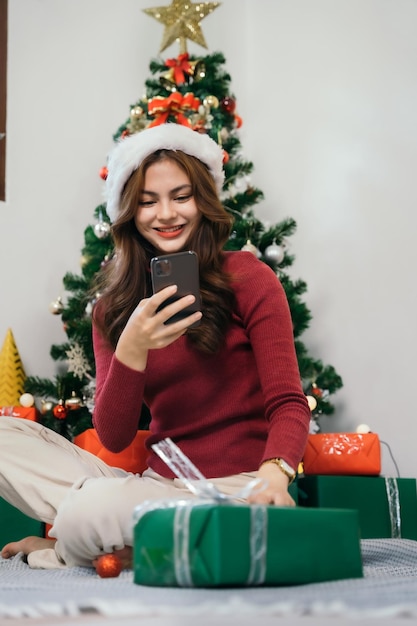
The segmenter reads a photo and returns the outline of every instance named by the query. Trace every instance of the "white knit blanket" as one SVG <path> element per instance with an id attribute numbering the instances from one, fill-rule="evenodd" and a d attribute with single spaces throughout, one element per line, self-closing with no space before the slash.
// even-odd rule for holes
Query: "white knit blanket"
<path id="1" fill-rule="evenodd" d="M 0 559 L 0 618 L 10 618 L 57 616 L 80 616 L 92 611 L 106 617 L 186 615 L 221 615 L 292 616 L 296 615 L 325 616 L 408 617 L 417 618 L 417 541 L 398 539 L 362 540 L 364 578 L 287 587 L 275 587 L 216 589 L 190 589 L 146 587 L 134 584 L 132 571 L 126 569 L 118 578 L 100 579 L 92 568 L 76 568 L 53 570 L 31 570 L 20 555 L 8 560 Z"/>

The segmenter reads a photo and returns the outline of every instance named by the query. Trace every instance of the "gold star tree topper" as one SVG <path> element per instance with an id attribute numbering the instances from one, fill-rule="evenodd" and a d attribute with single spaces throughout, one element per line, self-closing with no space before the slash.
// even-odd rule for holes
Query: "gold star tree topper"
<path id="1" fill-rule="evenodd" d="M 177 40 L 180 45 L 180 54 L 187 52 L 187 38 L 203 47 L 207 48 L 206 42 L 201 29 L 200 23 L 204 18 L 215 10 L 221 4 L 218 2 L 210 2 L 194 3 L 187 0 L 172 0 L 171 6 L 163 7 L 157 7 L 142 10 L 147 14 L 164 24 L 165 28 L 161 45 L 160 52 L 164 50 Z"/>

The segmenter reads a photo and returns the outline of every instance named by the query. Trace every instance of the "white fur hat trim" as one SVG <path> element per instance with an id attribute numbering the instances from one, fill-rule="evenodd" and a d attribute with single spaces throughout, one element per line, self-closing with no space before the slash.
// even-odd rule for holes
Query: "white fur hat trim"
<path id="1" fill-rule="evenodd" d="M 125 185 L 130 176 L 140 165 L 145 158 L 159 149 L 179 150 L 200 160 L 207 166 L 214 179 L 218 192 L 221 192 L 224 180 L 223 161 L 223 152 L 219 145 L 207 135 L 199 133 L 185 126 L 175 123 L 167 123 L 155 127 L 149 128 L 120 140 L 110 154 L 107 166 L 108 170 L 108 175 L 106 180 L 105 193 L 107 203 L 106 211 L 112 223 L 117 217 L 122 193 Z"/>

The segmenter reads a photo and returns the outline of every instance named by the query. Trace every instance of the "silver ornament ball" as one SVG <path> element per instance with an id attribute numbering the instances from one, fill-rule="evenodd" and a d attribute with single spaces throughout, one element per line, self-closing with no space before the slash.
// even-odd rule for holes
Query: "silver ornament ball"
<path id="1" fill-rule="evenodd" d="M 284 249 L 280 246 L 274 242 L 266 248 L 264 254 L 267 259 L 278 264 L 282 262 L 284 258 Z"/>
<path id="2" fill-rule="evenodd" d="M 106 238 L 109 235 L 110 231 L 110 224 L 104 221 L 99 221 L 94 227 L 94 231 L 97 238 L 102 239 Z"/>

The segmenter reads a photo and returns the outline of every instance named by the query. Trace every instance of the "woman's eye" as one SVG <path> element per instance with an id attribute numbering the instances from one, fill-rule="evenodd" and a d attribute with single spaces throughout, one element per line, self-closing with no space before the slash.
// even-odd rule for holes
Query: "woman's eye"
<path id="1" fill-rule="evenodd" d="M 187 194 L 189 195 L 184 195 L 178 196 L 174 199 L 177 201 L 180 202 L 185 202 L 192 198 L 192 194 Z"/>
<path id="2" fill-rule="evenodd" d="M 144 207 L 148 206 L 152 206 L 155 202 L 154 200 L 146 200 L 148 201 L 143 200 L 141 201 L 139 201 L 139 206 Z"/>

